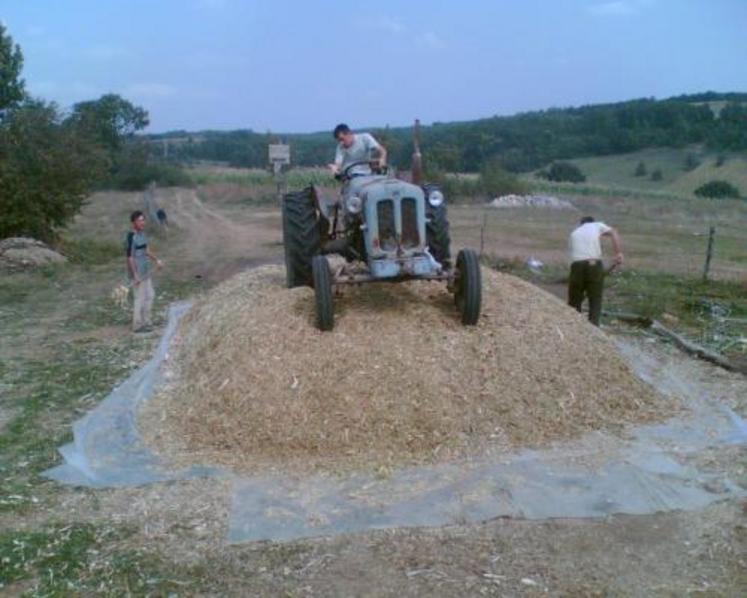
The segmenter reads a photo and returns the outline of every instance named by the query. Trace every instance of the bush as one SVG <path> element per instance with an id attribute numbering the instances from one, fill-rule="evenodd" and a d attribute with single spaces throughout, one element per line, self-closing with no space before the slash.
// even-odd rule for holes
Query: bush
<path id="1" fill-rule="evenodd" d="M 150 163 L 137 168 L 122 169 L 111 178 L 109 185 L 111 188 L 128 191 L 137 191 L 144 190 L 151 182 L 155 182 L 158 187 L 190 187 L 194 186 L 194 182 L 187 172 L 178 165 L 165 163 Z"/>
<path id="2" fill-rule="evenodd" d="M 683 166 L 684 171 L 688 172 L 693 170 L 697 168 L 700 164 L 700 160 L 693 154 L 687 154 L 685 161 L 684 168 Z"/>
<path id="3" fill-rule="evenodd" d="M 503 169 L 498 159 L 492 159 L 485 163 L 481 169 L 480 176 L 480 181 L 483 192 L 491 197 L 493 197 L 510 194 L 523 194 L 527 193 L 528 189 L 527 185 L 512 174 Z"/>
<path id="4" fill-rule="evenodd" d="M 62 124 L 55 105 L 34 101 L 8 112 L 0 127 L 0 230 L 0 238 L 11 236 L 29 236 L 46 241 L 54 241 L 58 229 L 67 224 L 80 210 L 93 185 L 100 179 L 108 163 L 104 152 L 73 128 Z"/>
<path id="5" fill-rule="evenodd" d="M 695 195 L 700 197 L 715 198 L 740 198 L 740 191 L 734 186 L 726 181 L 715 180 L 704 184 L 694 191 Z"/>
<path id="6" fill-rule="evenodd" d="M 120 152 L 116 158 L 116 162 L 109 180 L 105 182 L 105 186 L 121 190 L 136 191 L 145 189 L 151 182 L 155 182 L 159 187 L 180 186 L 192 186 L 193 183 L 188 174 L 180 167 L 173 163 L 153 161 L 149 154 L 149 146 L 141 142 L 129 142 Z"/>
<path id="7" fill-rule="evenodd" d="M 576 183 L 583 182 L 587 179 L 585 176 L 577 166 L 569 162 L 554 162 L 546 172 L 546 178 L 551 181 L 558 182 L 567 182 Z"/>
<path id="8" fill-rule="evenodd" d="M 639 177 L 646 176 L 647 172 L 647 170 L 644 162 L 640 161 L 637 166 L 634 173 L 634 176 Z"/>
<path id="9" fill-rule="evenodd" d="M 721 167 L 726 161 L 726 156 L 723 154 L 719 154 L 717 157 L 715 164 L 715 167 Z"/>
<path id="10" fill-rule="evenodd" d="M 660 181 L 663 179 L 663 175 L 661 169 L 657 169 L 652 172 L 651 177 L 650 177 L 652 181 Z"/>

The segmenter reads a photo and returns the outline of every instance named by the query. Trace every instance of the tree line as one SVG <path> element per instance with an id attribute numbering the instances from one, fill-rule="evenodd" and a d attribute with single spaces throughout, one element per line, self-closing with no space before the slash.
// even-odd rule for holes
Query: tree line
<path id="1" fill-rule="evenodd" d="M 179 171 L 165 170 L 150 159 L 149 145 L 135 134 L 149 124 L 148 111 L 115 94 L 107 94 L 98 99 L 76 103 L 68 112 L 62 112 L 56 104 L 28 95 L 22 76 L 23 56 L 21 49 L 0 23 L 0 215 L 0 238 L 23 235 L 45 240 L 53 240 L 57 230 L 78 213 L 91 191 L 101 187 L 142 188 L 151 180 L 172 176 L 179 180 Z"/>
<path id="2" fill-rule="evenodd" d="M 679 147 L 695 143 L 703 143 L 715 149 L 734 151 L 747 150 L 747 93 L 708 93 L 685 95 L 663 100 L 640 99 L 617 103 L 529 112 L 510 116 L 499 116 L 467 122 L 439 123 L 421 127 L 422 148 L 430 169 L 457 172 L 477 172 L 490 160 L 512 172 L 532 171 L 557 160 L 631 152 L 648 147 L 664 146 Z M 228 132 L 211 131 L 170 133 L 151 137 L 158 140 L 179 136 L 187 140 L 168 152 L 177 159 L 218 161 L 245 167 L 265 167 L 267 163 L 267 143 L 281 140 L 292 145 L 292 160 L 297 165 L 310 167 L 330 162 L 334 143 L 330 132 L 280 135 L 240 130 Z M 388 149 L 392 163 L 408 168 L 412 151 L 411 130 L 407 127 L 369 129 Z M 709 105 L 710 101 L 726 103 L 717 115 Z"/>

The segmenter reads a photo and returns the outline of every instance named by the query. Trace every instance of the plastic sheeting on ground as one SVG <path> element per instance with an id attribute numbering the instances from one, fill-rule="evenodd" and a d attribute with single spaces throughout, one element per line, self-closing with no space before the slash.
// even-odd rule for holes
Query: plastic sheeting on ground
<path id="1" fill-rule="evenodd" d="M 698 469 L 697 458 L 702 452 L 733 444 L 747 443 L 747 423 L 736 414 L 705 397 L 696 396 L 675 376 L 656 366 L 651 358 L 628 343 L 618 342 L 620 350 L 641 378 L 662 390 L 683 393 L 692 413 L 661 424 L 634 428 L 625 439 L 596 434 L 546 450 L 526 451 L 490 461 L 402 469 L 385 479 L 357 474 L 344 479 L 320 475 L 302 478 L 257 476 L 235 477 L 228 541 L 281 540 L 395 527 L 436 526 L 477 522 L 503 516 L 536 519 L 559 517 L 596 517 L 614 514 L 643 514 L 676 509 L 696 509 L 718 500 L 747 495 L 747 491 L 730 480 L 728 468 Z M 199 466 L 173 471 L 145 446 L 136 428 L 137 407 L 151 396 L 160 379 L 159 366 L 166 357 L 169 342 L 188 306 L 179 303 L 170 309 L 168 325 L 154 357 L 116 389 L 97 407 L 74 425 L 74 442 L 59 449 L 66 463 L 45 472 L 48 477 L 67 484 L 97 487 L 131 486 L 221 473 L 219 469 Z"/>
<path id="2" fill-rule="evenodd" d="M 137 411 L 142 401 L 147 400 L 160 380 L 159 367 L 166 357 L 170 340 L 175 332 L 179 320 L 189 308 L 188 303 L 178 303 L 170 306 L 167 326 L 154 356 L 144 365 L 111 392 L 99 405 L 73 425 L 74 441 L 60 448 L 64 463 L 45 472 L 46 477 L 67 484 L 95 487 L 135 486 L 155 482 L 201 476 L 216 473 L 218 469 L 196 466 L 177 471 L 169 471 L 161 460 L 145 446 L 137 429 L 136 421 Z"/>

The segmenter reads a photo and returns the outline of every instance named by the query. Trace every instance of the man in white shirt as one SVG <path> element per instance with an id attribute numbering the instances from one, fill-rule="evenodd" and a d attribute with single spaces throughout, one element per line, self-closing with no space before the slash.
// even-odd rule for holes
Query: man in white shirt
<path id="1" fill-rule="evenodd" d="M 373 158 L 373 151 L 378 152 L 378 162 L 380 169 L 386 165 L 387 153 L 385 148 L 375 140 L 373 136 L 367 133 L 353 133 L 346 124 L 339 124 L 334 130 L 333 134 L 338 144 L 334 163 L 328 166 L 336 175 L 345 173 L 348 177 L 372 174 L 369 163 Z"/>
<path id="2" fill-rule="evenodd" d="M 601 222 L 596 222 L 592 216 L 586 216 L 580 220 L 578 227 L 570 234 L 569 247 L 571 266 L 569 279 L 568 304 L 581 312 L 584 296 L 588 296 L 589 304 L 589 319 L 592 324 L 599 326 L 602 302 L 603 282 L 605 274 L 602 259 L 601 237 L 607 237 L 611 239 L 615 254 L 614 259 L 615 266 L 623 263 L 620 238 L 616 230 Z"/>

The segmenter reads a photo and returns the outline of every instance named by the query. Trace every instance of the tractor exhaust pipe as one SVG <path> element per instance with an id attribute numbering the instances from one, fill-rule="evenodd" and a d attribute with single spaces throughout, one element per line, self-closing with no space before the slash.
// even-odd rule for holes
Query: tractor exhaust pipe
<path id="1" fill-rule="evenodd" d="M 422 186 L 423 182 L 423 175 L 422 156 L 420 150 L 420 122 L 416 118 L 413 130 L 413 151 L 411 165 L 411 182 L 416 185 Z"/>

